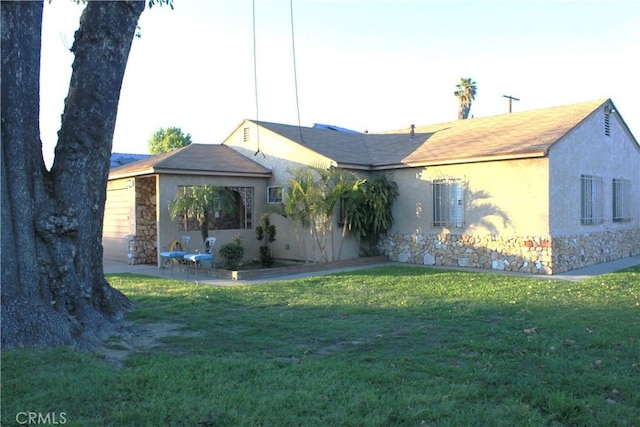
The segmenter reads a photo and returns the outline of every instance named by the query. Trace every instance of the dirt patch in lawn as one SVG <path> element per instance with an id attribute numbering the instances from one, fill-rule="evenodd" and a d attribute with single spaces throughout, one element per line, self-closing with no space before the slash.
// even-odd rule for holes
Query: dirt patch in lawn
<path id="1" fill-rule="evenodd" d="M 162 348 L 168 346 L 160 339 L 171 336 L 198 336 L 200 332 L 188 331 L 183 330 L 185 324 L 175 323 L 152 323 L 139 326 L 135 326 L 128 322 L 117 335 L 113 335 L 106 340 L 103 344 L 95 349 L 95 353 L 102 357 L 105 361 L 118 367 L 122 367 L 126 359 L 133 354 L 146 352 L 152 349 Z"/>

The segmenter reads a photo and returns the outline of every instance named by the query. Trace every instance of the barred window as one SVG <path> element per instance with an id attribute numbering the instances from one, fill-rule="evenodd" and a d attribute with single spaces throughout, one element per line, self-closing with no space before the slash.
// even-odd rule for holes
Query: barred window
<path id="1" fill-rule="evenodd" d="M 613 208 L 612 217 L 614 222 L 626 222 L 631 221 L 632 217 L 631 216 L 631 181 L 623 179 L 613 179 L 612 200 L 612 210 Z"/>
<path id="2" fill-rule="evenodd" d="M 464 228 L 464 206 L 463 187 L 461 179 L 441 179 L 433 181 L 432 185 L 433 203 L 433 226 L 441 226 L 453 228 Z"/>
<path id="3" fill-rule="evenodd" d="M 603 184 L 603 178 L 601 177 L 590 175 L 581 175 L 581 224 L 586 225 L 599 224 L 603 223 L 604 209 Z"/>

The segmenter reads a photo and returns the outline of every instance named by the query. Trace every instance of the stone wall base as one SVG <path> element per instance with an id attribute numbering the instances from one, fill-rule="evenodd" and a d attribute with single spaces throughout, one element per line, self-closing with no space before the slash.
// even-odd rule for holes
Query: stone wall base
<path id="1" fill-rule="evenodd" d="M 429 265 L 467 267 L 495 270 L 500 270 L 549 275 L 556 274 L 586 266 L 640 254 L 640 228 L 635 228 L 568 236 L 518 236 L 435 234 L 418 233 L 404 234 L 389 234 L 381 239 L 380 250 L 392 261 Z"/>
<path id="2" fill-rule="evenodd" d="M 591 265 L 639 255 L 640 251 L 640 228 L 626 229 L 610 230 L 602 232 L 568 236 L 561 236 L 553 238 L 554 267 L 554 273 L 560 273 Z"/>
<path id="3" fill-rule="evenodd" d="M 157 234 L 156 211 L 156 184 L 155 177 L 136 178 L 136 194 L 135 198 L 136 210 L 135 228 L 136 232 L 135 237 L 135 249 L 132 264 L 157 264 Z"/>

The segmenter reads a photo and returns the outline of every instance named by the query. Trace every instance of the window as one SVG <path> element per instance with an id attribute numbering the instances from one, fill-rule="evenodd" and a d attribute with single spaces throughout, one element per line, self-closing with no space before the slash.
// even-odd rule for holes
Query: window
<path id="1" fill-rule="evenodd" d="M 613 179 L 612 198 L 612 204 L 613 212 L 612 214 L 613 222 L 626 222 L 631 221 L 632 217 L 631 216 L 631 181 L 623 179 Z"/>
<path id="2" fill-rule="evenodd" d="M 581 225 L 601 224 L 603 221 L 604 204 L 603 189 L 603 178 L 601 177 L 590 175 L 581 175 Z"/>
<path id="3" fill-rule="evenodd" d="M 459 179 L 443 179 L 432 182 L 433 204 L 433 226 L 442 226 L 454 228 L 464 228 L 464 206 L 462 181 Z"/>
<path id="4" fill-rule="evenodd" d="M 283 203 L 285 195 L 284 187 L 273 186 L 267 188 L 267 200 L 268 204 L 279 204 Z"/>
<path id="5" fill-rule="evenodd" d="M 253 229 L 253 187 L 190 186 L 178 186 L 176 196 L 171 205 L 177 204 L 175 220 L 179 231 L 196 231 L 205 226 L 210 230 Z"/>
<path id="6" fill-rule="evenodd" d="M 605 136 L 610 136 L 610 112 L 606 111 L 605 110 L 604 121 L 604 130 Z"/>
<path id="7" fill-rule="evenodd" d="M 250 128 L 248 127 L 244 127 L 243 130 L 243 142 L 245 143 L 250 142 L 251 136 Z"/>

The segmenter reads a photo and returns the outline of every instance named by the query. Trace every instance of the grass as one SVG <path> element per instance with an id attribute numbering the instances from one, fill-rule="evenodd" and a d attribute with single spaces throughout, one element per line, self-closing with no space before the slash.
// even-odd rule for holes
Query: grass
<path id="1" fill-rule="evenodd" d="M 140 326 L 161 322 L 183 325 L 180 333 L 161 338 L 163 346 L 130 355 L 120 368 L 98 357 L 61 348 L 10 351 L 2 353 L 2 425 L 15 425 L 18 412 L 65 413 L 66 426 L 254 426 L 394 426 L 640 426 L 640 266 L 578 283 L 422 268 L 389 266 L 294 281 L 245 286 L 215 288 L 135 275 L 108 276 L 110 282 L 138 304 L 128 318 Z M 108 344 L 120 347 L 120 338 L 113 337 Z"/>

